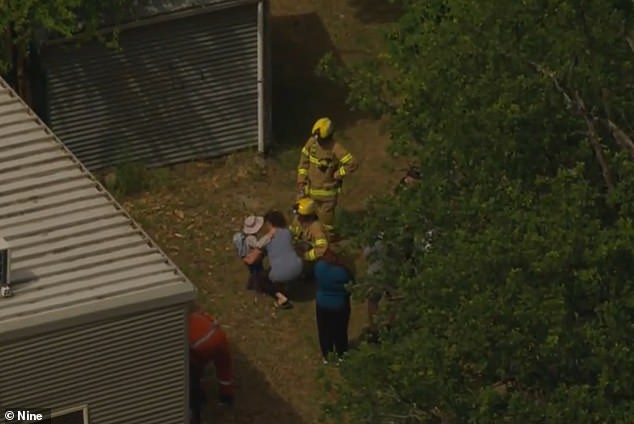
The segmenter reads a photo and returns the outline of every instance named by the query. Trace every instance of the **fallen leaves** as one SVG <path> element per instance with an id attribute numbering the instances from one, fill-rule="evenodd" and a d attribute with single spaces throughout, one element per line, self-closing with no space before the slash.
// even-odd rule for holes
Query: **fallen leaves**
<path id="1" fill-rule="evenodd" d="M 167 192 L 162 190 L 141 195 L 134 199 L 127 200 L 125 206 L 138 217 L 142 219 L 143 226 L 199 289 L 199 298 L 225 322 L 230 321 L 235 325 L 229 332 L 237 349 L 255 353 L 249 356 L 249 361 L 262 356 L 262 336 L 269 340 L 274 340 L 282 346 L 295 346 L 297 337 L 296 330 L 303 331 L 303 327 L 297 328 L 292 315 L 279 312 L 273 307 L 273 301 L 263 295 L 254 295 L 244 289 L 246 271 L 243 264 L 236 256 L 231 240 L 232 233 L 238 230 L 246 213 L 251 211 L 261 213 L 270 207 L 283 207 L 287 202 L 293 179 L 288 176 L 286 171 L 273 175 L 269 173 L 268 179 L 248 177 L 232 183 L 229 169 L 215 166 L 211 167 L 203 166 L 189 178 L 184 177 L 177 179 Z M 279 351 L 263 354 L 262 368 L 269 370 L 279 356 Z M 309 324 L 312 331 L 312 309 L 308 308 Z M 311 343 L 307 348 L 311 350 L 315 347 Z M 295 311 L 302 310 L 299 304 Z"/>

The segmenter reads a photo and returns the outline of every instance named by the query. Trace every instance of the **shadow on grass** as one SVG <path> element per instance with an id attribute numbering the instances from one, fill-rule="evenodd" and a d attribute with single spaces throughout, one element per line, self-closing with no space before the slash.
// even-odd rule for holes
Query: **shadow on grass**
<path id="1" fill-rule="evenodd" d="M 315 299 L 315 292 L 316 288 L 314 282 L 312 278 L 306 281 L 299 281 L 290 286 L 288 290 L 288 295 L 292 302 L 300 303 L 312 301 Z"/>
<path id="2" fill-rule="evenodd" d="M 360 22 L 368 24 L 372 23 L 376 24 L 389 23 L 394 22 L 402 16 L 403 12 L 403 8 L 399 4 L 390 2 L 387 0 L 348 0 L 348 4 L 352 6 L 355 10 L 355 16 Z"/>
<path id="3" fill-rule="evenodd" d="M 209 407 L 205 414 L 208 422 L 218 424 L 252 424 L 256 423 L 269 424 L 277 423 L 300 424 L 309 424 L 305 419 L 301 417 L 289 403 L 278 394 L 265 377 L 247 358 L 243 353 L 234 348 L 232 351 L 236 385 L 237 390 L 235 403 L 232 408 L 223 407 L 216 404 L 217 386 L 212 365 L 209 376 L 208 391 L 210 398 L 208 402 Z"/>
<path id="4" fill-rule="evenodd" d="M 273 157 L 290 146 L 298 148 L 307 140 L 312 125 L 316 119 L 327 116 L 333 119 L 336 128 L 344 128 L 355 123 L 362 115 L 350 111 L 346 104 L 347 93 L 344 87 L 316 75 L 316 68 L 321 58 L 327 53 L 333 53 L 336 61 L 341 64 L 341 59 L 337 54 L 335 46 L 317 13 L 297 15 L 272 17 L 272 43 L 273 105 L 272 120 L 274 144 L 271 150 Z"/>

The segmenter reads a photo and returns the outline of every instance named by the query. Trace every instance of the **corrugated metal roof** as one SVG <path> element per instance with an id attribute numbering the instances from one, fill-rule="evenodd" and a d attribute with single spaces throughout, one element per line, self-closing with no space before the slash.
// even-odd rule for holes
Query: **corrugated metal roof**
<path id="1" fill-rule="evenodd" d="M 152 166 L 165 166 L 192 160 L 207 159 L 258 145 L 258 20 L 256 4 L 180 19 L 172 20 L 123 31 L 118 39 L 121 50 L 108 49 L 99 41 L 79 46 L 52 46 L 42 51 L 41 61 L 46 73 L 46 93 L 48 100 L 48 124 L 63 142 L 91 172 L 127 161 Z"/>
<path id="2" fill-rule="evenodd" d="M 151 24 L 157 20 L 168 20 L 177 19 L 185 15 L 189 16 L 201 13 L 206 13 L 249 4 L 255 4 L 259 2 L 269 0 L 134 0 L 123 7 L 115 10 L 106 7 L 102 12 L 100 27 L 105 28 L 117 27 L 121 30 L 127 28 L 131 25 L 135 26 Z M 35 39 L 41 44 L 49 44 L 68 43 L 76 39 L 78 35 L 70 37 L 62 36 L 54 32 L 49 32 L 40 29 L 36 34 Z M 79 13 L 78 31 L 84 27 L 82 13 Z"/>
<path id="3" fill-rule="evenodd" d="M 15 295 L 11 298 L 0 298 L 0 341 L 4 333 L 38 325 L 44 325 L 56 320 L 63 320 L 140 302 L 185 302 L 193 297 L 194 287 L 167 257 L 132 220 L 108 193 L 8 86 L 4 80 L 0 79 L 0 233 L 12 247 L 12 285 Z"/>
<path id="4" fill-rule="evenodd" d="M 229 7 L 238 6 L 247 3 L 255 3 L 257 0 L 171 0 L 136 0 L 134 6 L 135 12 L 137 19 L 151 17 L 159 15 L 180 12 L 186 10 L 210 6 Z"/>

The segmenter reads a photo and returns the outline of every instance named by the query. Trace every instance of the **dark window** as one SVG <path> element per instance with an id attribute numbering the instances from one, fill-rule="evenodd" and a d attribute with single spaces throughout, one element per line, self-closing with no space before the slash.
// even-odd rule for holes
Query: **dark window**
<path id="1" fill-rule="evenodd" d="M 56 417 L 52 417 L 51 424 L 89 424 L 84 421 L 84 417 L 83 410 L 77 410 L 79 411 L 70 412 Z"/>

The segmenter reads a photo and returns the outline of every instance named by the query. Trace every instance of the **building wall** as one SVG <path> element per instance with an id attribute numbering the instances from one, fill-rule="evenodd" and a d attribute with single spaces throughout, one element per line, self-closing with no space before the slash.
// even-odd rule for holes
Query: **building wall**
<path id="1" fill-rule="evenodd" d="M 271 19 L 270 0 L 263 0 L 264 15 L 263 16 L 264 26 L 263 30 L 264 58 L 263 68 L 264 80 L 264 117 L 263 115 L 265 130 L 265 147 L 267 151 L 270 149 L 273 136 L 272 132 L 273 112 L 273 94 L 272 90 L 273 84 L 272 75 L 273 77 L 272 66 L 272 48 L 271 25 Z"/>
<path id="2" fill-rule="evenodd" d="M 186 305 L 181 305 L 147 312 L 136 315 L 38 336 L 0 346 L 0 357 L 4 363 L 0 375 L 0 405 L 35 408 L 67 408 L 88 404 L 90 424 L 154 423 L 169 424 L 182 424 L 187 421 L 188 408 L 186 318 Z"/>
<path id="3" fill-rule="evenodd" d="M 119 41 L 120 50 L 109 49 L 97 42 L 78 47 L 69 43 L 51 46 L 43 50 L 41 61 L 46 75 L 48 106 L 45 114 L 53 130 L 88 169 L 92 171 L 124 162 L 140 162 L 149 166 L 159 166 L 220 156 L 247 147 L 256 147 L 258 142 L 257 45 L 257 7 L 255 3 L 210 12 L 206 14 L 155 23 L 122 31 Z"/>

